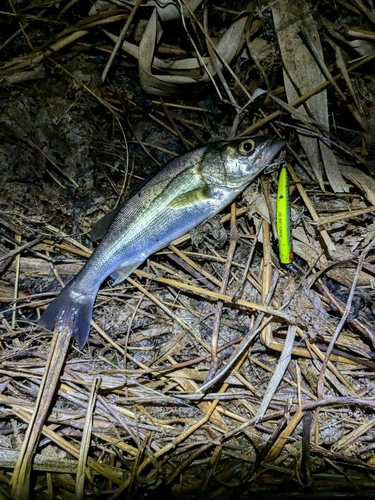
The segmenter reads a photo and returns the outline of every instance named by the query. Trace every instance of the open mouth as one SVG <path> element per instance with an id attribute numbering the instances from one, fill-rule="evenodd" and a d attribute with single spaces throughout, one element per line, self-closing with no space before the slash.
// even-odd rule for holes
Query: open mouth
<path id="1" fill-rule="evenodd" d="M 259 166 L 263 167 L 267 165 L 280 151 L 286 143 L 285 139 L 280 139 L 273 135 L 265 145 L 264 150 L 258 157 L 257 162 L 259 162 Z"/>

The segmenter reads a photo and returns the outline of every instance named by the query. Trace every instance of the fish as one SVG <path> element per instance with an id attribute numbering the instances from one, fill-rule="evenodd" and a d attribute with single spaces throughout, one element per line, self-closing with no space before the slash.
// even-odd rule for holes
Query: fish
<path id="1" fill-rule="evenodd" d="M 254 136 L 234 140 L 213 142 L 179 156 L 168 163 L 139 186 L 135 191 L 114 214 L 102 240 L 79 273 L 69 282 L 47 307 L 39 321 L 39 326 L 47 330 L 61 331 L 67 328 L 82 350 L 88 338 L 94 303 L 100 286 L 104 280 L 110 276 L 116 285 L 125 279 L 152 254 L 160 250 L 207 219 L 217 214 L 229 204 L 269 165 L 285 144 L 284 140 L 269 136 Z"/>

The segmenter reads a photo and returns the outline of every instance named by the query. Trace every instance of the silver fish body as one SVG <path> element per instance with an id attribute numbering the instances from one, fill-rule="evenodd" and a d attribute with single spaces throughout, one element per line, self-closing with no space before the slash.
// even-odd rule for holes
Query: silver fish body
<path id="1" fill-rule="evenodd" d="M 215 142 L 185 154 L 173 160 L 155 174 L 132 195 L 120 209 L 108 229 L 102 241 L 79 273 L 60 293 L 50 304 L 39 321 L 40 326 L 52 330 L 57 323 L 58 329 L 69 328 L 81 349 L 88 339 L 94 301 L 101 283 L 110 275 L 117 284 L 128 276 L 151 254 L 161 249 L 205 220 L 215 215 L 236 198 L 249 184 L 272 160 L 284 145 L 284 140 L 275 140 L 269 136 L 247 137 L 241 140 Z"/>

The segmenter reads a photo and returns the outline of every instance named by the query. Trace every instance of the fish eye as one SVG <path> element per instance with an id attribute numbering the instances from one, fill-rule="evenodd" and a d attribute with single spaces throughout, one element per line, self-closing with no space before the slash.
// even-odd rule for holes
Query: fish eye
<path id="1" fill-rule="evenodd" d="M 239 148 L 239 152 L 244 155 L 249 155 L 253 150 L 255 146 L 255 145 L 254 141 L 250 140 L 246 140 L 241 143 Z"/>

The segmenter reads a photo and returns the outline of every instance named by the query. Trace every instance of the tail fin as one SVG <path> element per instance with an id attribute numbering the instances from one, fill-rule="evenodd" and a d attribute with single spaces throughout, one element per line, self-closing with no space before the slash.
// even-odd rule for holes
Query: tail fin
<path id="1" fill-rule="evenodd" d="M 44 328 L 52 331 L 57 323 L 59 331 L 67 327 L 72 333 L 73 337 L 77 342 L 81 350 L 86 343 L 89 333 L 94 301 L 97 294 L 82 294 L 75 291 L 72 285 L 67 285 L 53 301 L 49 305 L 42 315 L 39 321 L 39 325 Z"/>

